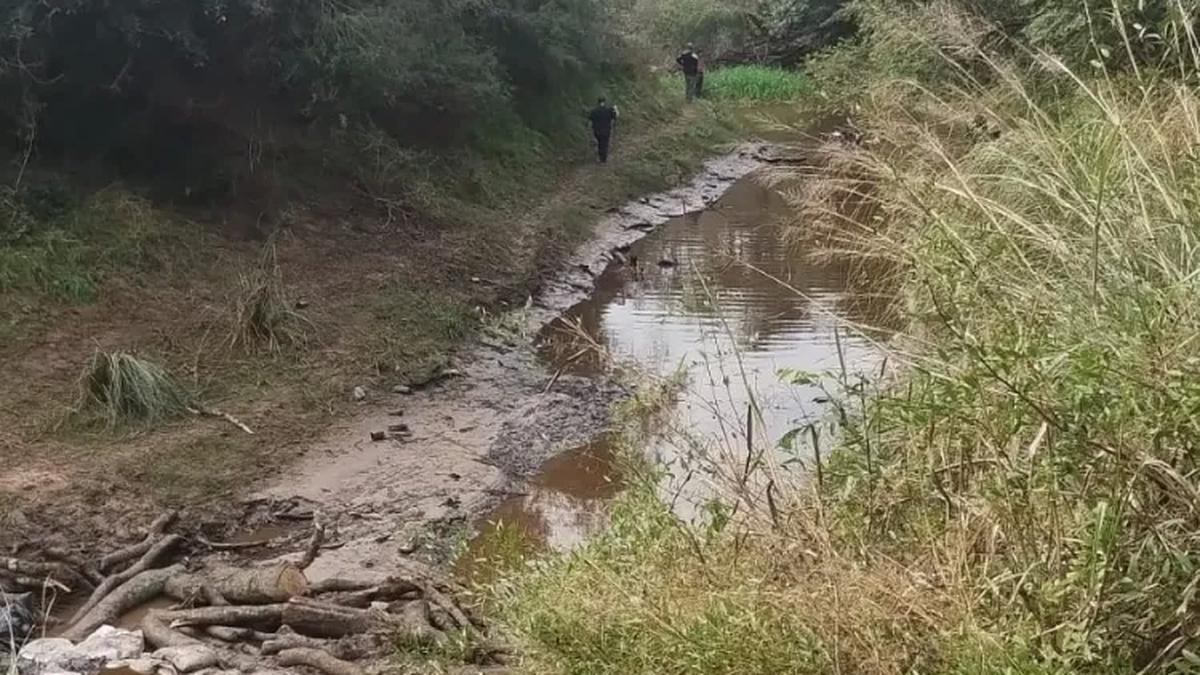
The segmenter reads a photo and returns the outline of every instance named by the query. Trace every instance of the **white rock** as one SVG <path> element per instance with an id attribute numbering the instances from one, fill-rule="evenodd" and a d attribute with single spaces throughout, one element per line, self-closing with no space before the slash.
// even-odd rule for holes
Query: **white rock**
<path id="1" fill-rule="evenodd" d="M 106 662 L 110 661 L 134 659 L 141 656 L 144 649 L 143 633 L 139 630 L 130 631 L 116 628 L 105 624 L 95 631 L 82 642 L 76 646 L 76 650 L 90 659 Z"/>
<path id="2" fill-rule="evenodd" d="M 363 401 L 367 396 L 366 392 L 364 388 L 360 386 L 356 386 L 353 390 L 353 399 L 356 401 Z"/>
<path id="3" fill-rule="evenodd" d="M 166 662 L 146 657 L 109 661 L 105 666 L 105 670 L 119 670 L 131 671 L 140 675 L 172 675 L 176 672 L 173 666 Z"/>
<path id="4" fill-rule="evenodd" d="M 199 670 L 216 666 L 218 662 L 217 652 L 206 645 L 189 645 L 186 646 L 161 648 L 152 654 L 153 658 L 164 660 L 169 663 L 180 673 L 189 673 Z"/>
<path id="5" fill-rule="evenodd" d="M 96 673 L 107 659 L 91 657 L 79 651 L 71 641 L 61 638 L 43 638 L 31 641 L 24 645 L 18 654 L 16 664 L 19 675 L 51 675 L 55 673 Z"/>

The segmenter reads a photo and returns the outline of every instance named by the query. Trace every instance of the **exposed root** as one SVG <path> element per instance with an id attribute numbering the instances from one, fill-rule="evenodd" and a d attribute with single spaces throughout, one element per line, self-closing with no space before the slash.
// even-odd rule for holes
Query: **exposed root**
<path id="1" fill-rule="evenodd" d="M 177 511 L 172 510 L 163 514 L 152 523 L 145 538 L 141 542 L 112 553 L 101 558 L 99 568 L 100 572 L 107 572 L 121 564 L 138 558 L 146 553 L 164 534 L 167 528 L 174 522 L 178 515 Z"/>
<path id="2" fill-rule="evenodd" d="M 102 584 L 95 589 L 86 603 L 79 609 L 71 619 L 69 623 L 78 624 L 82 618 L 119 586 L 154 566 L 160 557 L 183 540 L 179 535 L 167 535 L 152 544 L 149 548 L 134 565 L 118 573 L 114 573 L 104 580 Z"/>
<path id="3" fill-rule="evenodd" d="M 73 640 L 80 640 L 104 624 L 113 624 L 123 614 L 142 604 L 148 602 L 161 594 L 165 583 L 171 576 L 183 573 L 183 566 L 177 565 L 168 568 L 142 571 L 109 592 L 93 603 L 89 600 L 89 606 L 72 620 L 70 627 L 62 636 Z"/>

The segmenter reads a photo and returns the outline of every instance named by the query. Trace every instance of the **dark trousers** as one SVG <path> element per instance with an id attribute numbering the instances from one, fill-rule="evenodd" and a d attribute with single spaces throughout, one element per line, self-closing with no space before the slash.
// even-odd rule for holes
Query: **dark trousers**
<path id="1" fill-rule="evenodd" d="M 598 158 L 601 163 L 606 163 L 608 158 L 610 141 L 610 135 L 606 134 L 595 134 L 595 137 L 597 145 Z"/>

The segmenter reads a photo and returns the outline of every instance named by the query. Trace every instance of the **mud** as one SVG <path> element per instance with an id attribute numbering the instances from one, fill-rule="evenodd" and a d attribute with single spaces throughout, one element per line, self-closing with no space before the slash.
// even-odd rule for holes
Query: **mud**
<path id="1" fill-rule="evenodd" d="M 476 519 L 522 491 L 522 483 L 552 457 L 586 443 L 606 430 L 611 404 L 624 393 L 621 386 L 603 377 L 557 372 L 543 364 L 528 338 L 510 344 L 490 339 L 455 360 L 455 375 L 409 395 L 369 390 L 358 415 L 326 433 L 302 460 L 254 496 L 258 503 L 299 499 L 338 524 L 338 548 L 325 551 L 306 572 L 313 581 L 331 577 L 375 579 L 416 564 L 448 562 L 453 553 L 452 541 Z M 589 296 L 617 253 L 671 218 L 706 207 L 739 179 L 777 158 L 769 145 L 744 146 L 708 162 L 688 184 L 617 207 L 595 225 L 595 236 L 575 253 L 561 273 L 546 280 L 542 292 L 519 317 L 520 335 L 532 336 L 566 310 Z M 383 432 L 402 421 L 410 433 L 388 435 L 383 441 L 371 441 L 372 432 Z"/>

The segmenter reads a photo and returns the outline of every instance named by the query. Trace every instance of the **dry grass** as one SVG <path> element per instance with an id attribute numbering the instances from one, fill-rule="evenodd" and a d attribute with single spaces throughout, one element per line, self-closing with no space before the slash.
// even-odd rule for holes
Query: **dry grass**
<path id="1" fill-rule="evenodd" d="M 270 241 L 265 247 L 257 268 L 239 276 L 229 343 L 232 348 L 252 352 L 261 350 L 271 354 L 277 354 L 289 348 L 301 348 L 307 345 L 311 324 L 307 318 L 295 310 L 286 293 L 274 243 Z"/>

